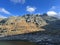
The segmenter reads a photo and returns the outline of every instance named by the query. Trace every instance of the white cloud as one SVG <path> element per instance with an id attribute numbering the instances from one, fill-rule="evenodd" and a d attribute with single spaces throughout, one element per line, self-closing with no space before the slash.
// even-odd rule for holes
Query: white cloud
<path id="1" fill-rule="evenodd" d="M 52 10 L 54 10 L 58 7 L 54 6 L 53 6 L 49 9 Z"/>
<path id="2" fill-rule="evenodd" d="M 60 11 L 57 16 L 60 20 Z"/>
<path id="3" fill-rule="evenodd" d="M 55 11 L 49 11 L 47 12 L 48 16 L 56 17 L 56 18 L 60 19 L 60 12 L 56 13 Z"/>
<path id="4" fill-rule="evenodd" d="M 48 16 L 56 16 L 58 14 L 54 11 L 49 11 L 47 12 Z"/>
<path id="5" fill-rule="evenodd" d="M 48 10 L 53 11 L 60 11 L 60 7 L 58 6 L 50 6 L 52 7 Z"/>
<path id="6" fill-rule="evenodd" d="M 3 8 L 0 8 L 0 12 L 3 13 L 7 14 L 11 14 L 11 13 Z"/>
<path id="7" fill-rule="evenodd" d="M 16 3 L 20 3 L 24 4 L 25 2 L 25 0 L 10 0 L 11 2 Z"/>
<path id="8" fill-rule="evenodd" d="M 0 15 L 0 18 L 8 18 L 6 16 Z"/>
<path id="9" fill-rule="evenodd" d="M 59 13 L 60 15 L 60 12 Z"/>
<path id="10" fill-rule="evenodd" d="M 37 9 L 35 7 L 27 6 L 26 10 L 31 13 L 35 11 Z"/>
<path id="11" fill-rule="evenodd" d="M 59 6 L 51 6 L 51 7 L 47 13 L 49 17 L 50 16 L 56 17 L 60 19 L 60 10 Z"/>

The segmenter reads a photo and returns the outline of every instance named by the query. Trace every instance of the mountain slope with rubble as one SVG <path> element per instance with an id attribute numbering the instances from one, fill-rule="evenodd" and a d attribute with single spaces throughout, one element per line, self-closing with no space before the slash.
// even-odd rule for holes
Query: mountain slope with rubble
<path id="1" fill-rule="evenodd" d="M 60 19 L 56 18 L 57 17 L 53 17 L 46 15 L 33 15 L 27 14 L 23 16 L 14 17 L 10 17 L 5 19 L 0 20 L 0 40 L 26 40 L 30 42 L 35 42 L 41 45 L 59 45 L 60 43 Z"/>
<path id="2" fill-rule="evenodd" d="M 12 17 L 11 17 L 4 19 L 3 18 L 0 22 L 0 35 L 3 36 L 14 35 L 27 33 L 39 31 L 44 31 L 46 29 L 40 28 L 43 26 L 47 24 L 46 21 L 43 20 L 42 17 L 35 15 L 28 15 L 28 14 L 25 16 L 14 17 L 16 16 Z"/>

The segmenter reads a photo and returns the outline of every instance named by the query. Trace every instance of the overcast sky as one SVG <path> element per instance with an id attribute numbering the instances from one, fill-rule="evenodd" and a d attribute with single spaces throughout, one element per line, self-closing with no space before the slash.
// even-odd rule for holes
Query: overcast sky
<path id="1" fill-rule="evenodd" d="M 21 15 L 29 13 L 35 14 L 39 13 L 38 14 L 46 13 L 50 16 L 51 15 L 52 16 L 57 15 L 55 14 L 60 14 L 60 0 L 0 0 L 0 17 L 6 17 L 14 15 L 13 16 Z M 52 14 L 53 14 L 54 15 L 52 15 Z"/>

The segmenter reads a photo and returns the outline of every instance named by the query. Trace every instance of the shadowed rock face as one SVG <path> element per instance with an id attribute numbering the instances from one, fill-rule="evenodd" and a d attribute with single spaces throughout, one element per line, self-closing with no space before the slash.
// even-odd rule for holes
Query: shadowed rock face
<path id="1" fill-rule="evenodd" d="M 7 41 L 12 40 L 18 41 L 16 40 L 20 41 L 22 40 L 25 41 L 29 41 L 26 43 L 30 42 L 34 42 L 38 44 L 45 45 L 56 45 L 54 44 L 58 45 L 57 44 L 59 45 L 60 43 L 60 35 L 54 35 L 50 34 L 52 33 L 48 34 L 44 32 L 33 32 L 35 33 L 30 33 L 26 34 L 16 35 L 4 37 L 1 37 L 0 40 L 6 40 L 4 41 L 9 40 Z"/>

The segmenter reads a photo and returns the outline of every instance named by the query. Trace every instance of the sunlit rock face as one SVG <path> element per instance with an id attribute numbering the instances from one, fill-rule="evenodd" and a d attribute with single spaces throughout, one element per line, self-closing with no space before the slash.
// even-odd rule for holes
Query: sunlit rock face
<path id="1" fill-rule="evenodd" d="M 44 31 L 46 29 L 40 28 L 43 26 L 47 24 L 41 17 L 36 15 L 35 16 L 33 15 L 29 15 L 31 16 L 26 15 L 25 17 L 21 16 L 17 17 L 11 17 L 1 20 L 0 22 L 1 26 L 0 24 L 0 30 L 1 36 L 4 35 L 4 36 L 13 35 L 21 34 L 33 32 L 40 31 Z"/>

